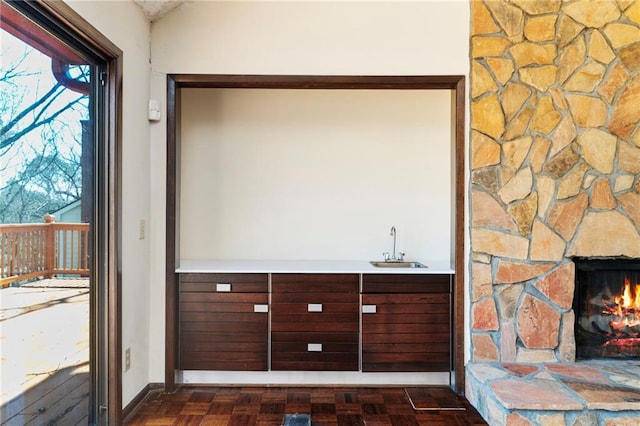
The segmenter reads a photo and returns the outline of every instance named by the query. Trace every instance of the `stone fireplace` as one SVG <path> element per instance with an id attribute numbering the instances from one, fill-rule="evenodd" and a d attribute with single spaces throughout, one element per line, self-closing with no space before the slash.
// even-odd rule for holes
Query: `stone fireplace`
<path id="1" fill-rule="evenodd" d="M 470 313 L 471 363 L 545 364 L 550 363 L 573 363 L 576 359 L 574 293 L 577 274 L 573 258 L 616 257 L 640 259 L 640 1 L 471 0 L 471 51 L 470 216 L 471 236 Z M 478 376 L 469 376 L 467 389 L 471 400 L 477 395 L 472 388 Z"/>
<path id="2" fill-rule="evenodd" d="M 575 272 L 572 257 L 618 257 L 640 258 L 640 78 L 640 3 L 619 1 L 577 2 L 515 0 L 472 1 L 471 138 L 471 333 L 473 361 L 510 361 L 528 362 L 573 361 L 575 357 L 573 300 Z"/>

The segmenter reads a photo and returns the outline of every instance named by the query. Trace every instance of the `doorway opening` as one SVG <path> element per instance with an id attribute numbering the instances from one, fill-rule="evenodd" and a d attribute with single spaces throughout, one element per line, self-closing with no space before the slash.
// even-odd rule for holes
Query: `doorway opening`
<path id="1" fill-rule="evenodd" d="M 120 310 L 118 273 L 117 202 L 119 198 L 119 91 L 121 75 L 121 52 L 63 2 L 3 2 L 0 17 L 3 44 L 0 78 L 0 177 L 0 289 L 1 293 L 0 332 L 3 339 L 0 414 L 1 423 L 74 424 L 97 424 L 118 423 L 121 415 L 120 344 Z"/>

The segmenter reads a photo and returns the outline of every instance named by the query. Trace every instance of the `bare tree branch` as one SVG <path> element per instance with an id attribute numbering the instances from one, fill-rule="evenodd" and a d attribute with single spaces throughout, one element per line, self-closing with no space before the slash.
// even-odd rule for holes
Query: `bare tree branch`
<path id="1" fill-rule="evenodd" d="M 37 61 L 31 61 L 28 56 L 38 54 L 25 44 L 23 54 L 20 45 L 14 58 L 10 61 L 3 51 L 1 58 L 3 62 L 0 72 L 0 172 L 3 176 L 0 185 L 0 223 L 40 222 L 44 214 L 52 212 L 80 198 L 82 191 L 82 168 L 80 156 L 82 127 L 79 122 L 88 116 L 87 102 L 88 96 L 71 91 L 51 76 L 47 79 L 47 74 L 52 69 L 36 68 Z M 83 81 L 91 77 L 90 66 L 78 66 L 73 68 L 72 79 Z M 31 100 L 35 92 L 37 99 Z"/>
<path id="2" fill-rule="evenodd" d="M 22 130 L 7 137 L 5 137 L 4 128 L 0 131 L 0 150 L 3 150 L 9 147 L 18 140 L 25 135 L 36 129 L 53 121 L 61 114 L 65 111 L 69 109 L 82 100 L 83 96 L 81 96 L 70 102 L 54 113 L 41 121 L 35 121 Z M 42 115 L 43 114 L 39 114 L 38 118 Z"/>

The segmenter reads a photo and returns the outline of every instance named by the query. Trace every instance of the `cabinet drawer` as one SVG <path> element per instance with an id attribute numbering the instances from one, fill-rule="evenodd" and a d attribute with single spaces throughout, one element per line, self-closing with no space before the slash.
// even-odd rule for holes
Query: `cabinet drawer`
<path id="1" fill-rule="evenodd" d="M 307 333 L 293 332 L 272 332 L 272 370 L 351 371 L 358 371 L 358 355 L 359 345 L 357 332 L 348 333 L 316 332 Z"/>
<path id="2" fill-rule="evenodd" d="M 271 366 L 272 370 L 357 371 L 359 367 L 359 274 L 273 274 L 272 279 L 272 297 L 271 311 L 272 351 Z"/>
<path id="3" fill-rule="evenodd" d="M 272 303 L 293 304 L 299 304 L 306 309 L 308 304 L 325 304 L 324 309 L 329 308 L 329 305 L 338 304 L 348 304 L 359 303 L 359 295 L 356 293 L 276 293 L 275 290 L 272 296 Z"/>
<path id="4" fill-rule="evenodd" d="M 411 293 L 415 294 L 428 293 L 451 293 L 452 275 L 446 274 L 363 274 L 363 293 L 387 293 L 392 294 Z"/>
<path id="5" fill-rule="evenodd" d="M 254 305 L 262 305 L 268 303 L 268 293 L 207 293 L 187 292 L 180 294 L 180 312 L 199 311 L 228 312 L 236 312 L 238 308 L 244 311 L 249 312 L 253 311 Z"/>
<path id="6" fill-rule="evenodd" d="M 359 274 L 272 274 L 272 291 L 274 295 L 284 293 L 352 293 L 357 294 L 359 291 Z"/>
<path id="7" fill-rule="evenodd" d="M 187 274 L 180 274 L 180 292 L 206 292 L 223 293 L 227 292 L 234 293 L 253 293 L 268 292 L 268 274 L 225 274 L 211 273 L 193 274 L 189 273 Z"/>
<path id="8" fill-rule="evenodd" d="M 222 309 L 184 311 L 180 313 L 179 332 L 179 368 L 183 370 L 213 370 L 266 371 L 268 367 L 268 312 L 253 312 L 254 305 L 241 303 L 226 303 Z"/>
<path id="9" fill-rule="evenodd" d="M 359 324 L 358 305 L 355 305 L 352 312 L 339 314 L 320 313 L 298 314 L 272 314 L 271 328 L 273 332 L 283 331 L 292 332 L 298 331 L 303 332 L 358 332 L 359 328 Z"/>
<path id="10" fill-rule="evenodd" d="M 388 318 L 391 323 L 395 317 L 405 323 L 407 321 L 406 314 L 410 315 L 413 322 L 425 322 L 427 323 L 435 321 L 428 319 L 440 316 L 445 317 L 445 322 L 449 322 L 450 308 L 450 295 L 446 294 L 401 294 L 397 295 L 383 294 L 364 294 L 362 297 L 363 309 L 363 321 L 373 318 Z M 366 311 L 371 310 L 370 305 L 376 313 L 366 313 Z M 426 321 L 419 320 L 422 315 Z"/>
<path id="11" fill-rule="evenodd" d="M 271 307 L 272 315 L 272 331 L 334 331 L 339 332 L 352 331 L 357 332 L 359 327 L 359 298 L 357 294 L 332 294 L 310 293 L 304 294 L 289 293 L 285 294 L 273 294 Z"/>
<path id="12" fill-rule="evenodd" d="M 221 332 L 185 332 L 181 334 L 180 339 L 181 354 L 180 359 L 180 368 L 185 370 L 205 368 L 217 370 L 267 370 L 267 344 L 266 334 L 260 335 L 256 333 L 219 331 Z M 223 367 L 223 361 L 229 364 Z"/>
<path id="13" fill-rule="evenodd" d="M 450 370 L 451 315 L 449 294 L 418 293 L 384 294 L 362 294 L 363 311 L 362 316 L 362 372 L 397 372 L 426 371 L 442 372 Z"/>
<path id="14" fill-rule="evenodd" d="M 269 310 L 268 281 L 267 274 L 181 274 L 179 291 L 179 344 L 178 365 L 181 370 L 191 370 L 267 371 L 268 367 L 268 332 Z"/>

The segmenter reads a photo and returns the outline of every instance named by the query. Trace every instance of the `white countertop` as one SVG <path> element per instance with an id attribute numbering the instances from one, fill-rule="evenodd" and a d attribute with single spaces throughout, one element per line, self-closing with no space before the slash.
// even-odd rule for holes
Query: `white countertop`
<path id="1" fill-rule="evenodd" d="M 420 262 L 428 268 L 386 268 L 376 267 L 364 260 L 181 260 L 176 269 L 176 273 L 363 273 L 386 274 L 453 274 L 454 270 L 448 262 Z"/>

